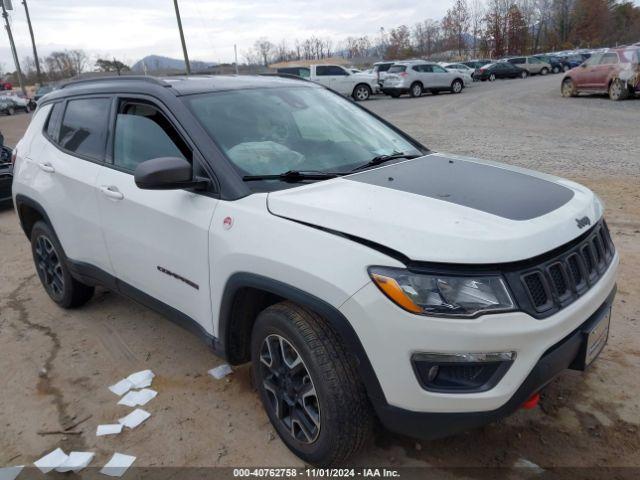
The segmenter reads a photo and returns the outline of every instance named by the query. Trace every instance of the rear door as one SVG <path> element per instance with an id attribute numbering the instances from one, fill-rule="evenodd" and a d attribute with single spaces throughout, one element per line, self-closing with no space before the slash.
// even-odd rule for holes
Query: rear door
<path id="1" fill-rule="evenodd" d="M 316 81 L 344 95 L 349 95 L 352 93 L 352 89 L 347 87 L 350 85 L 349 75 L 342 67 L 331 65 L 320 65 L 316 67 Z"/>
<path id="2" fill-rule="evenodd" d="M 142 292 L 181 312 L 197 322 L 208 331 L 213 331 L 209 291 L 208 231 L 218 200 L 210 195 L 185 189 L 171 190 L 144 190 L 137 187 L 134 181 L 134 171 L 141 162 L 160 157 L 182 157 L 194 165 L 194 174 L 205 175 L 201 170 L 201 156 L 179 128 L 173 117 L 161 106 L 146 98 L 118 98 L 115 105 L 113 142 L 110 151 L 109 168 L 104 168 L 97 180 L 102 226 L 110 258 L 121 289 L 135 293 Z"/>
<path id="3" fill-rule="evenodd" d="M 620 60 L 617 53 L 613 52 L 603 54 L 598 65 L 595 69 L 596 71 L 593 78 L 594 84 L 594 88 L 605 90 L 608 89 L 610 80 L 616 73 L 618 69 Z"/>
<path id="4" fill-rule="evenodd" d="M 74 98 L 58 102 L 53 105 L 43 133 L 48 141 L 41 142 L 41 148 L 32 148 L 29 161 L 36 163 L 39 178 L 35 181 L 42 196 L 46 201 L 45 208 L 67 257 L 72 261 L 90 264 L 111 274 L 112 270 L 100 225 L 98 201 L 95 184 L 104 164 L 112 99 L 108 96 Z"/>

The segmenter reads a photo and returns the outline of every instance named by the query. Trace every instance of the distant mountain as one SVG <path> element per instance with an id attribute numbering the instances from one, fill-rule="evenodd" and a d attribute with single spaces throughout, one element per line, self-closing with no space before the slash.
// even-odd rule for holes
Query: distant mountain
<path id="1" fill-rule="evenodd" d="M 148 72 L 159 71 L 169 71 L 173 70 L 180 71 L 184 71 L 185 67 L 185 62 L 181 59 L 177 59 L 156 55 L 149 55 L 135 63 L 131 68 L 133 72 L 144 72 L 146 65 L 146 69 Z M 191 70 L 194 72 L 203 71 L 209 68 L 217 66 L 218 64 L 214 62 L 206 62 L 194 60 L 190 60 Z"/>

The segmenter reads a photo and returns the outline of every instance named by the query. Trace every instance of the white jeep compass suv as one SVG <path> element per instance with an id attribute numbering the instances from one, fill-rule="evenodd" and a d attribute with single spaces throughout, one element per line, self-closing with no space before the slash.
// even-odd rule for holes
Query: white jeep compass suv
<path id="1" fill-rule="evenodd" d="M 118 77 L 74 82 L 43 97 L 26 133 L 17 146 L 12 197 L 23 229 L 31 243 L 37 273 L 50 298 L 63 308 L 81 307 L 99 284 L 145 304 L 195 332 L 232 365 L 252 361 L 255 384 L 271 422 L 286 445 L 306 462 L 322 465 L 343 463 L 368 441 L 375 417 L 392 430 L 416 437 L 437 438 L 491 422 L 533 402 L 538 392 L 564 368 L 586 369 L 606 344 L 618 262 L 597 195 L 574 182 L 505 165 L 433 152 L 363 108 L 315 83 L 274 77 L 215 77 L 187 78 Z"/>

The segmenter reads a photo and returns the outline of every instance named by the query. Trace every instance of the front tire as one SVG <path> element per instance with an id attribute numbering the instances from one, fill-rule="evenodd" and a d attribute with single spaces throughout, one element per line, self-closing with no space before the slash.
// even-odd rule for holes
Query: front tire
<path id="1" fill-rule="evenodd" d="M 541 75 L 546 76 L 549 72 L 549 71 L 545 66 L 540 72 Z"/>
<path id="2" fill-rule="evenodd" d="M 44 289 L 53 301 L 63 308 L 69 309 L 81 306 L 90 300 L 94 292 L 94 287 L 86 285 L 73 278 L 66 264 L 66 257 L 60 244 L 49 225 L 42 221 L 37 221 L 32 229 L 31 236 L 32 253 L 37 272 Z"/>
<path id="3" fill-rule="evenodd" d="M 369 99 L 372 93 L 371 89 L 368 85 L 364 84 L 360 84 L 355 87 L 353 91 L 352 96 L 356 101 L 365 101 Z"/>
<path id="4" fill-rule="evenodd" d="M 530 74 L 526 71 L 522 71 L 520 75 L 521 79 L 526 79 L 529 75 Z"/>
<path id="5" fill-rule="evenodd" d="M 457 94 L 461 93 L 464 87 L 464 85 L 462 81 L 458 79 L 457 79 L 452 82 L 451 88 L 451 92 L 455 94 Z"/>
<path id="6" fill-rule="evenodd" d="M 304 461 L 314 465 L 325 466 L 342 464 L 358 452 L 370 437 L 373 424 L 373 416 L 366 392 L 359 378 L 355 362 L 334 330 L 318 315 L 290 302 L 285 301 L 271 306 L 260 313 L 253 328 L 251 349 L 253 374 L 256 386 L 269 419 L 280 437 L 290 450 Z"/>
<path id="7" fill-rule="evenodd" d="M 15 113 L 15 109 L 12 107 L 11 107 L 7 110 L 7 114 L 10 115 L 14 115 Z"/>
<path id="8" fill-rule="evenodd" d="M 411 97 L 418 97 L 422 96 L 423 92 L 423 88 L 421 84 L 418 82 L 413 83 L 410 88 L 410 93 Z"/>
<path id="9" fill-rule="evenodd" d="M 496 80 L 496 76 L 493 72 L 492 75 L 491 73 L 488 79 L 490 82 L 494 82 Z"/>
<path id="10" fill-rule="evenodd" d="M 562 84 L 561 91 L 563 97 L 568 98 L 577 96 L 577 90 L 574 83 L 572 79 L 568 78 L 564 80 Z"/>

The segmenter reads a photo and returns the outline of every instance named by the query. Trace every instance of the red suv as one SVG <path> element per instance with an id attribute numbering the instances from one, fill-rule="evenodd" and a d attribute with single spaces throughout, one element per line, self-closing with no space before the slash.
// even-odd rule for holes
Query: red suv
<path id="1" fill-rule="evenodd" d="M 568 97 L 576 96 L 580 93 L 608 93 L 611 100 L 623 100 L 640 92 L 640 68 L 639 64 L 640 48 L 626 48 L 612 49 L 599 53 L 594 53 L 589 59 L 579 66 L 568 71 L 563 79 L 561 91 L 563 96 Z"/>

